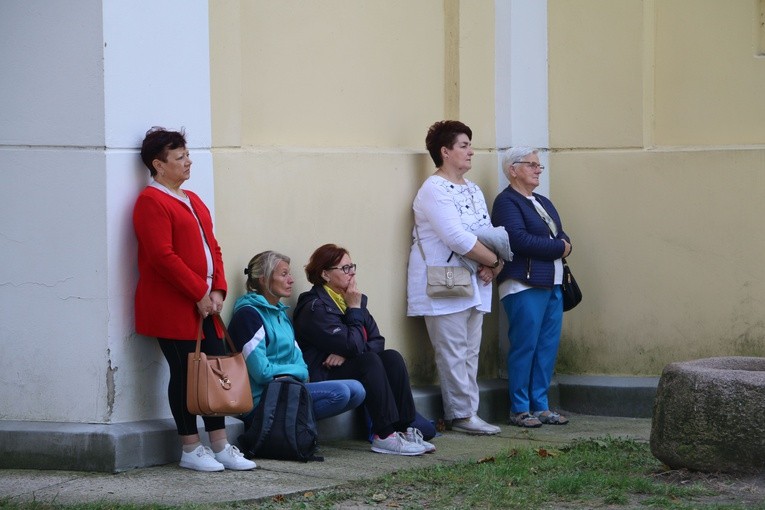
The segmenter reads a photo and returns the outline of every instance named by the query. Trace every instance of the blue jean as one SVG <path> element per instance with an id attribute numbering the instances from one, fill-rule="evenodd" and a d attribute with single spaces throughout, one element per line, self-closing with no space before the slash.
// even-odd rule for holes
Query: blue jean
<path id="1" fill-rule="evenodd" d="M 339 380 L 330 380 L 315 382 L 309 382 L 305 384 L 312 398 L 315 418 L 318 420 L 341 414 L 346 411 L 353 409 L 360 405 L 364 401 L 366 394 L 364 388 L 360 382 L 356 380 L 350 380 L 343 379 Z"/>
<path id="2" fill-rule="evenodd" d="M 548 410 L 548 390 L 552 377 L 557 356 L 562 324 L 562 295 L 560 285 L 555 285 L 552 289 L 534 288 L 505 296 L 501 299 L 509 321 L 508 337 L 510 344 L 507 361 L 510 407 L 512 413 L 532 412 Z"/>

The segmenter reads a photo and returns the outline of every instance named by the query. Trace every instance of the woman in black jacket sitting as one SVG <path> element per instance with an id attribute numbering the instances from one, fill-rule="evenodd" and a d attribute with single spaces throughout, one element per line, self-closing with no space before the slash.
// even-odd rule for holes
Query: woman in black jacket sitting
<path id="1" fill-rule="evenodd" d="M 293 316 L 293 325 L 312 381 L 343 379 L 355 379 L 361 382 L 366 391 L 366 407 L 371 419 L 373 432 L 372 451 L 400 455 L 418 455 L 435 451 L 435 447 L 426 441 L 420 428 L 424 428 L 429 440 L 435 433 L 433 426 L 423 418 L 417 416 L 405 363 L 399 352 L 384 347 L 385 341 L 367 307 L 367 297 L 356 287 L 356 267 L 346 249 L 332 244 L 325 244 L 314 251 L 305 269 L 308 280 L 314 285 L 311 290 L 300 295 Z"/>

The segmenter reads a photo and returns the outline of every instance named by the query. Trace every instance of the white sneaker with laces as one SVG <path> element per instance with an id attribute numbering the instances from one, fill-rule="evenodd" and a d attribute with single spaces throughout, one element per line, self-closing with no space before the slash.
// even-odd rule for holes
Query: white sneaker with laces
<path id="1" fill-rule="evenodd" d="M 224 465 L 216 460 L 211 449 L 200 444 L 193 452 L 183 452 L 180 463 L 180 467 L 193 470 L 209 472 L 222 471 L 225 469 Z"/>
<path id="2" fill-rule="evenodd" d="M 425 449 L 425 453 L 433 453 L 436 451 L 436 447 L 431 443 L 424 440 L 422 433 L 418 428 L 408 427 L 406 433 L 405 437 L 408 442 L 417 444 L 423 446 Z"/>
<path id="3" fill-rule="evenodd" d="M 257 467 L 256 462 L 246 459 L 237 447 L 226 443 L 224 450 L 214 454 L 216 460 L 220 463 L 227 469 L 242 471 L 250 470 Z"/>
<path id="4" fill-rule="evenodd" d="M 383 439 L 376 435 L 373 440 L 371 450 L 378 453 L 411 456 L 422 455 L 425 451 L 425 447 L 421 445 L 407 441 L 403 433 L 399 432 L 395 432 Z"/>

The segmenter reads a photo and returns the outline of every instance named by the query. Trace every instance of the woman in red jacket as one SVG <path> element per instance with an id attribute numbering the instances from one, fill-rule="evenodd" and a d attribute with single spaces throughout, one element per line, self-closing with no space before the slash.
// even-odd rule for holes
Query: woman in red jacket
<path id="1" fill-rule="evenodd" d="M 256 467 L 255 463 L 244 458 L 237 448 L 227 443 L 224 417 L 202 417 L 213 449 L 201 445 L 195 416 L 189 412 L 186 403 L 187 365 L 188 354 L 194 351 L 200 318 L 203 322 L 202 351 L 210 355 L 223 354 L 222 333 L 213 321 L 212 315 L 221 311 L 227 288 L 220 248 L 214 236 L 211 214 L 197 195 L 180 187 L 190 176 L 191 163 L 184 133 L 154 127 L 148 131 L 142 145 L 141 156 L 153 179 L 138 197 L 133 211 L 133 221 L 138 243 L 138 259 L 139 277 L 135 300 L 136 333 L 156 337 L 170 368 L 168 395 L 171 409 L 182 444 L 181 467 L 199 471 L 248 470 Z"/>

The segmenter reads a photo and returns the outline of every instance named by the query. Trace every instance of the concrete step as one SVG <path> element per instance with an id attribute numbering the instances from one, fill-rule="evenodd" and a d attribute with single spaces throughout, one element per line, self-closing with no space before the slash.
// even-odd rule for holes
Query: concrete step
<path id="1" fill-rule="evenodd" d="M 12 421 L 0 421 L 0 468 L 84 470 L 88 471 L 117 472 L 135 468 L 177 462 L 179 456 L 178 437 L 172 420 L 164 419 L 128 423 L 94 424 Z M 579 414 L 639 418 L 651 418 L 659 377 L 558 376 L 554 379 L 549 391 L 550 407 Z M 507 381 L 500 379 L 479 381 L 480 403 L 478 414 L 487 421 L 498 424 L 506 424 L 508 412 Z M 362 408 L 318 422 L 320 440 L 329 441 L 346 438 L 364 439 L 368 436 Z M 443 416 L 439 386 L 424 386 L 413 389 L 415 404 L 421 415 L 434 420 Z M 242 422 L 234 418 L 226 418 L 229 442 L 234 444 L 243 430 Z"/>
<path id="2" fill-rule="evenodd" d="M 549 404 L 552 409 L 567 411 L 579 414 L 640 418 L 651 418 L 659 377 L 584 376 L 578 375 L 558 375 L 553 380 L 548 393 Z M 508 396 L 507 381 L 503 379 L 479 381 L 480 395 L 479 416 L 492 423 L 506 423 L 508 415 Z M 349 437 L 366 438 L 364 415 L 363 410 L 358 410 L 320 421 L 318 427 L 320 439 L 335 440 Z M 413 387 L 415 405 L 419 413 L 429 419 L 437 419 L 443 416 L 443 409 L 439 385 Z"/>
<path id="3" fill-rule="evenodd" d="M 652 418 L 653 406 L 660 377 L 595 376 L 581 375 L 560 375 L 556 377 L 559 404 L 562 409 L 581 414 L 638 418 Z"/>

